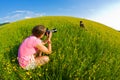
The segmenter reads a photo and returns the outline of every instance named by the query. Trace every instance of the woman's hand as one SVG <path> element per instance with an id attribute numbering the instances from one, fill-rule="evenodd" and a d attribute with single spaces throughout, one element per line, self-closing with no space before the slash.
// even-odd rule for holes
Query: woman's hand
<path id="1" fill-rule="evenodd" d="M 44 45 L 49 42 L 51 42 L 52 32 L 48 33 L 50 34 L 47 33 L 46 36 L 48 37 L 41 43 Z"/>
<path id="2" fill-rule="evenodd" d="M 51 31 L 48 35 L 48 41 L 51 41 L 52 36 L 52 32 Z"/>

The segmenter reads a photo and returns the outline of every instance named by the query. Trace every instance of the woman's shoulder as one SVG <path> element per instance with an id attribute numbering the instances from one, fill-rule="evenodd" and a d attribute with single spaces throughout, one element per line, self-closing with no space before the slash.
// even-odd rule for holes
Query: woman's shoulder
<path id="1" fill-rule="evenodd" d="M 30 39 L 38 43 L 41 43 L 42 40 L 34 36 L 30 36 Z"/>

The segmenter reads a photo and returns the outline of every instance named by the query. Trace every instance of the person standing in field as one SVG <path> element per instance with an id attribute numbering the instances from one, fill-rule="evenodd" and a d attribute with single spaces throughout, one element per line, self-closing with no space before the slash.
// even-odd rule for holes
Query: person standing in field
<path id="1" fill-rule="evenodd" d="M 41 38 L 45 35 L 46 31 L 46 28 L 42 25 L 36 25 L 32 30 L 32 35 L 26 38 L 21 44 L 18 51 L 18 60 L 19 64 L 23 69 L 27 70 L 37 68 L 35 67 L 43 65 L 49 62 L 49 58 L 48 56 L 44 56 L 40 55 L 42 54 L 42 52 L 46 54 L 51 54 L 52 50 L 51 46 L 51 42 L 52 32 L 48 33 L 50 34 L 47 33 L 47 37 L 45 41 L 42 41 Z M 45 44 L 49 45 L 46 47 Z"/>

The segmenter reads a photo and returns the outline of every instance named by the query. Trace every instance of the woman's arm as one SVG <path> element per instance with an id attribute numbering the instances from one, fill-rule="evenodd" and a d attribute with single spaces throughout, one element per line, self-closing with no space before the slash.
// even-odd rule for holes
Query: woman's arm
<path id="1" fill-rule="evenodd" d="M 48 37 L 41 43 L 44 45 L 48 42 Z"/>
<path id="2" fill-rule="evenodd" d="M 36 47 L 41 51 L 47 54 L 51 54 L 52 50 L 51 45 L 51 41 L 48 41 L 48 47 L 47 47 L 42 44 L 38 44 Z"/>
<path id="3" fill-rule="evenodd" d="M 47 47 L 42 44 L 38 44 L 36 47 L 41 51 L 45 53 L 50 54 L 52 51 L 51 42 L 52 32 L 50 32 L 50 34 L 48 36 L 48 41 L 47 39 L 48 46 L 49 47 Z"/>

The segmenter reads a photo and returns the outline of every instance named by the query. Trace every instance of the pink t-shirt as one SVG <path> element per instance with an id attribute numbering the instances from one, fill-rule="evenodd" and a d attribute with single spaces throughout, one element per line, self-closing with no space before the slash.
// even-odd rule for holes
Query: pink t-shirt
<path id="1" fill-rule="evenodd" d="M 20 46 L 18 52 L 18 61 L 20 65 L 21 66 L 23 67 L 27 66 L 28 63 L 31 57 L 32 55 L 33 57 L 33 53 L 34 55 L 37 51 L 37 48 L 35 47 L 36 45 L 41 43 L 41 40 L 38 38 L 34 36 L 30 36 L 24 40 Z"/>

